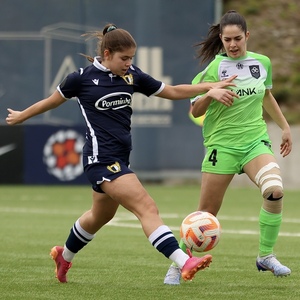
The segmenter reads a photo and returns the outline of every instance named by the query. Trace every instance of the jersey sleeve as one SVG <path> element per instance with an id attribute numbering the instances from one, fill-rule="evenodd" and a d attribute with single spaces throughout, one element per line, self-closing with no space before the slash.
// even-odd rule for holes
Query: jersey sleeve
<path id="1" fill-rule="evenodd" d="M 268 57 L 265 57 L 264 61 L 263 59 L 263 65 L 265 66 L 267 73 L 267 77 L 265 83 L 266 90 L 267 89 L 272 89 L 272 84 L 273 86 L 272 79 L 272 65 L 270 59 Z"/>
<path id="2" fill-rule="evenodd" d="M 195 84 L 201 83 L 200 82 L 202 81 L 203 73 L 205 71 L 201 71 L 203 72 L 198 73 L 194 78 L 192 81 L 193 86 Z M 200 96 L 201 98 L 201 95 L 197 95 L 197 96 L 190 99 L 191 104 L 193 104 Z"/>
<path id="3" fill-rule="evenodd" d="M 80 76 L 79 72 L 74 72 L 70 74 L 58 85 L 57 89 L 60 93 L 65 99 L 69 99 L 77 96 L 80 89 L 81 84 L 80 83 Z"/>
<path id="4" fill-rule="evenodd" d="M 138 68 L 139 67 L 133 66 L 134 69 L 136 77 L 136 81 L 134 85 L 135 91 L 143 94 L 149 97 L 150 96 L 155 95 L 159 93 L 164 89 L 165 85 L 164 83 L 160 81 L 155 79 L 151 76 L 150 75 L 145 73 Z"/>
<path id="5" fill-rule="evenodd" d="M 216 82 L 220 80 L 216 77 L 217 72 L 216 71 L 216 63 L 215 65 L 213 60 L 202 72 L 201 72 L 196 75 L 192 81 L 192 84 L 197 84 L 203 82 Z M 190 102 L 193 103 L 203 95 L 207 92 L 203 92 L 195 97 L 190 99 Z"/>

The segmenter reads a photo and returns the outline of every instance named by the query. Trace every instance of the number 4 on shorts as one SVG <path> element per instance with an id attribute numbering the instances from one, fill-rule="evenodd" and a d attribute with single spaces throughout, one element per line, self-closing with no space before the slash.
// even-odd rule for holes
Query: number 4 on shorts
<path id="1" fill-rule="evenodd" d="M 215 166 L 217 162 L 217 149 L 213 149 L 210 155 L 208 160 L 213 163 L 211 164 L 214 166 Z"/>

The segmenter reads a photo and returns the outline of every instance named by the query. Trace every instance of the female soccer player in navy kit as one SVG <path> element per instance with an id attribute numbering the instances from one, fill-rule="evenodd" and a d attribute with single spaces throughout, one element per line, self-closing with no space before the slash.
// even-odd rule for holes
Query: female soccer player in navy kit
<path id="1" fill-rule="evenodd" d="M 93 200 L 91 209 L 83 214 L 74 224 L 64 246 L 54 246 L 50 253 L 56 265 L 56 276 L 60 282 L 67 282 L 66 274 L 71 266 L 71 262 L 76 253 L 91 241 L 98 230 L 112 219 L 120 204 L 133 213 L 140 220 L 144 232 L 151 244 L 159 251 L 178 265 L 180 269 L 184 280 L 191 280 L 197 271 L 208 267 L 212 259 L 211 255 L 206 255 L 200 258 L 191 256 L 180 249 L 178 243 L 170 229 L 163 222 L 158 213 L 157 207 L 154 201 L 146 191 L 134 173 L 129 167 L 129 157 L 131 149 L 131 108 L 132 96 L 136 91 L 148 96 L 153 95 L 173 100 L 189 98 L 205 92 L 212 97 L 221 100 L 228 101 L 237 94 L 224 88 L 234 85 L 231 82 L 235 76 L 219 83 L 204 83 L 197 85 L 191 85 L 185 84 L 173 86 L 167 85 L 142 72 L 139 68 L 131 64 L 136 51 L 136 44 L 130 33 L 109 23 L 101 32 L 95 32 L 90 35 L 99 39 L 98 48 L 98 56 L 94 58 L 86 56 L 93 63 L 87 67 L 68 75 L 53 94 L 22 111 L 15 111 L 9 108 L 6 120 L 9 125 L 18 124 L 34 116 L 55 108 L 71 98 L 76 97 L 86 124 L 86 142 L 83 149 L 83 164 L 85 173 L 92 185 L 93 193 Z"/>

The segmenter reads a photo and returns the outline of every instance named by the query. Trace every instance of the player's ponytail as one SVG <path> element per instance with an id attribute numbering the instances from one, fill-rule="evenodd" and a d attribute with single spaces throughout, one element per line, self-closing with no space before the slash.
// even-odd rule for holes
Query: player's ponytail
<path id="1" fill-rule="evenodd" d="M 217 54 L 223 49 L 223 45 L 221 40 L 220 37 L 220 24 L 215 24 L 217 25 L 212 25 L 209 30 L 209 32 L 205 40 L 201 42 L 196 44 L 195 46 L 199 48 L 197 52 L 197 58 L 200 58 L 202 63 L 212 60 L 215 56 Z"/>

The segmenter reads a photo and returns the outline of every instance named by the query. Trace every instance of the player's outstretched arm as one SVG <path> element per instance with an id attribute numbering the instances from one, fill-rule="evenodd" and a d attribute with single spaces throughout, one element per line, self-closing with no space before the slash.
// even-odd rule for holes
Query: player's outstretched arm
<path id="1" fill-rule="evenodd" d="M 10 125 L 14 125 L 19 124 L 32 117 L 45 112 L 49 110 L 53 109 L 57 107 L 66 101 L 66 99 L 62 97 L 60 93 L 56 90 L 52 95 L 47 98 L 44 99 L 39 101 L 22 111 L 17 111 L 13 110 L 10 108 L 6 109 L 8 110 L 8 115 L 6 119 L 7 124 Z"/>
<path id="2" fill-rule="evenodd" d="M 232 81 L 238 76 L 235 75 L 233 76 L 232 76 L 226 80 L 218 82 L 203 82 L 196 84 L 181 84 L 173 86 L 171 85 L 165 85 L 164 89 L 158 94 L 156 96 L 172 100 L 178 100 L 195 97 L 196 96 L 217 88 L 224 88 L 232 86 L 236 86 L 235 85 Z"/>

